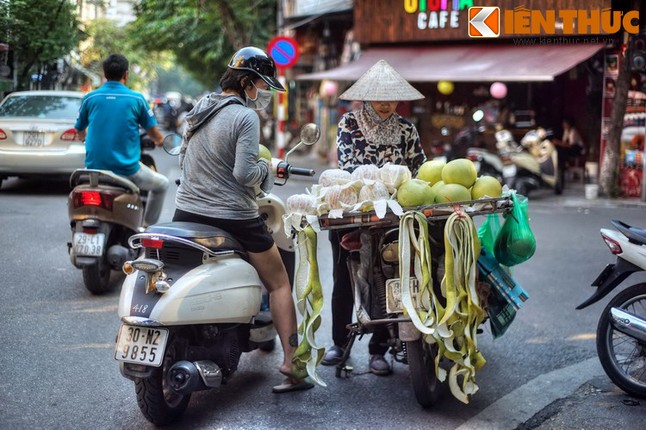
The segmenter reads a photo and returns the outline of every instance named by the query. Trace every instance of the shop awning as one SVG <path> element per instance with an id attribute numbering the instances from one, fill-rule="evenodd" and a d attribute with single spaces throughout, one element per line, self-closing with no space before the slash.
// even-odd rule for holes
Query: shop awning
<path id="1" fill-rule="evenodd" d="M 301 80 L 322 80 L 353 81 L 359 78 L 365 71 L 379 60 L 384 59 L 395 68 L 406 79 L 411 82 L 433 82 L 444 80 L 459 82 L 474 81 L 484 82 L 493 81 L 551 81 L 557 76 L 586 60 L 603 48 L 603 44 L 582 44 L 544 45 L 486 45 L 480 44 L 451 46 L 401 47 L 375 48 L 365 50 L 358 60 L 327 71 L 300 75 L 295 78 Z"/>

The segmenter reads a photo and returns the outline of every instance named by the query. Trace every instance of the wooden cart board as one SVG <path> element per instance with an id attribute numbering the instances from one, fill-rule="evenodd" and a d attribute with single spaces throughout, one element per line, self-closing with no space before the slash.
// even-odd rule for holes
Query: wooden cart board
<path id="1" fill-rule="evenodd" d="M 446 203 L 436 204 L 420 207 L 416 207 L 402 208 L 406 211 L 415 210 L 424 214 L 429 222 L 446 220 L 460 205 L 469 216 L 482 215 L 486 215 L 492 213 L 509 213 L 514 205 L 510 196 L 496 198 L 484 198 L 476 200 L 466 201 L 455 203 Z M 383 218 L 379 219 L 374 211 L 369 211 L 365 212 L 352 212 L 344 213 L 341 218 L 329 218 L 327 214 L 319 216 L 319 225 L 322 230 L 344 229 L 353 227 L 382 226 L 386 227 L 399 224 L 400 217 L 391 212 L 387 212 Z"/>

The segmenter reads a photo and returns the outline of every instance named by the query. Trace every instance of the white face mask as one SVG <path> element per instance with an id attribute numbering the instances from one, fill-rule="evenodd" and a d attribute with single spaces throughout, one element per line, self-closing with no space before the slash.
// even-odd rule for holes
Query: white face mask
<path id="1" fill-rule="evenodd" d="M 246 102 L 246 106 L 255 110 L 264 110 L 270 103 L 272 99 L 273 93 L 271 90 L 258 89 L 252 81 L 252 85 L 256 88 L 256 98 L 253 99 L 249 97 L 245 89 L 245 94 L 247 97 Z"/>

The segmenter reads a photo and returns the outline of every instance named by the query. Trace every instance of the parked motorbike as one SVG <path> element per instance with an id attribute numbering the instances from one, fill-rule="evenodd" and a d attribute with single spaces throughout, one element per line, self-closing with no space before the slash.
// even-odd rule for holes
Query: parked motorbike
<path id="1" fill-rule="evenodd" d="M 620 292 L 607 304 L 602 313 L 597 326 L 596 345 L 599 358 L 605 372 L 618 387 L 627 393 L 637 397 L 646 398 L 646 283 L 641 282 L 630 286 Z M 596 288 L 593 295 L 575 309 L 583 309 L 605 297 L 632 274 L 646 270 L 646 255 L 644 251 L 646 244 L 646 229 L 631 226 L 619 220 L 611 220 L 615 230 L 603 228 L 600 231 L 602 238 L 612 254 L 616 256 L 616 262 L 605 267 L 592 284 Z"/>
<path id="2" fill-rule="evenodd" d="M 72 242 L 67 243 L 69 256 L 73 265 L 82 270 L 84 285 L 93 294 L 100 294 L 109 290 L 109 281 L 112 270 L 120 270 L 126 260 L 135 258 L 136 254 L 127 245 L 128 238 L 142 227 L 146 198 L 135 184 L 127 179 L 105 170 L 85 169 L 77 169 L 70 176 L 71 191 L 68 198 L 68 212 L 72 234 Z M 143 132 L 140 136 L 141 151 L 141 162 L 156 171 L 155 160 L 145 150 L 154 149 L 155 143 Z"/>
<path id="3" fill-rule="evenodd" d="M 241 354 L 259 348 L 272 349 L 276 333 L 268 310 L 261 311 L 263 284 L 241 245 L 228 233 L 215 227 L 187 222 L 169 222 L 149 226 L 144 232 L 133 235 L 128 242 L 134 250 L 143 250 L 143 256 L 122 265 L 127 276 L 122 286 L 118 310 L 122 323 L 117 338 L 114 357 L 119 363 L 122 375 L 134 382 L 138 405 L 145 418 L 157 425 L 165 425 L 179 418 L 185 410 L 193 392 L 217 387 L 227 382 L 237 369 Z M 258 198 L 259 211 L 279 248 L 291 280 L 294 273 L 294 243 L 284 233 L 282 216 L 286 211 L 283 201 L 272 193 Z M 293 147 L 284 160 L 274 159 L 272 164 L 278 185 L 283 185 L 291 175 L 314 176 L 313 170 L 294 167 L 287 162 Z M 319 139 L 320 131 L 315 124 L 308 124 L 301 129 L 299 145 L 312 145 Z M 167 150 L 177 155 L 178 146 Z"/>
<path id="4" fill-rule="evenodd" d="M 506 157 L 503 156 L 503 161 L 507 169 L 504 173 L 505 181 L 512 181 L 511 187 L 515 189 L 521 194 L 527 196 L 534 190 L 544 187 L 553 189 L 556 194 L 562 194 L 563 186 L 559 172 L 558 155 L 554 144 L 549 140 L 547 132 L 541 128 L 528 131 L 521 140 L 519 147 L 513 148 L 513 139 L 503 139 L 501 144 L 507 143 L 507 149 L 499 149 L 502 154 L 506 154 L 509 161 L 505 162 Z"/>
<path id="5" fill-rule="evenodd" d="M 467 157 L 475 163 L 479 173 L 489 175 L 497 178 L 523 195 L 528 196 L 531 191 L 544 187 L 552 188 L 556 194 L 561 194 L 563 187 L 561 176 L 558 172 L 558 154 L 546 131 L 541 128 L 527 132 L 519 144 L 515 142 L 511 133 L 507 130 L 500 130 L 495 133 L 497 154 L 482 148 L 468 148 Z"/>

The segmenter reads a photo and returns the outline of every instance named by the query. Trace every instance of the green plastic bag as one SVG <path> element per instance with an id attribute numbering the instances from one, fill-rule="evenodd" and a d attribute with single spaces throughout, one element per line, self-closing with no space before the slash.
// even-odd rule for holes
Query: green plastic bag
<path id="1" fill-rule="evenodd" d="M 490 255 L 494 255 L 494 245 L 497 237 L 501 228 L 501 225 L 498 213 L 490 213 L 487 217 L 486 221 L 481 225 L 477 231 L 477 234 L 481 244 L 481 247 L 486 249 Z"/>
<path id="2" fill-rule="evenodd" d="M 499 263 L 506 266 L 512 266 L 522 263 L 532 257 L 536 248 L 536 241 L 529 225 L 529 220 L 527 211 L 528 205 L 528 201 L 527 197 L 516 194 L 512 194 L 512 198 L 514 205 L 511 213 L 505 215 L 505 220 L 498 235 L 494 244 L 494 255 Z"/>

